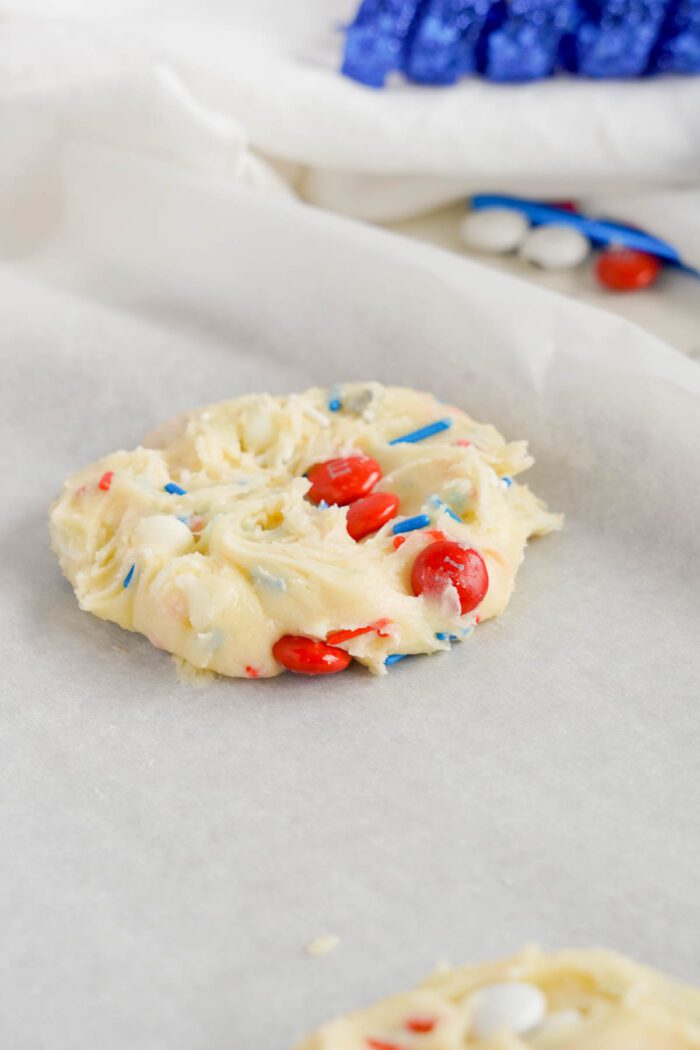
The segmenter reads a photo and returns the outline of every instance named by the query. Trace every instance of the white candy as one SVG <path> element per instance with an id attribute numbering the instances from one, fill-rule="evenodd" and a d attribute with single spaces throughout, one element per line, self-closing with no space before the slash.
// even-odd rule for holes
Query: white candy
<path id="1" fill-rule="evenodd" d="M 170 556 L 175 556 L 187 553 L 194 548 L 194 542 L 192 534 L 188 526 L 173 515 L 152 515 L 139 520 L 134 533 L 134 540 L 136 544 L 157 548 L 161 552 Z"/>
<path id="2" fill-rule="evenodd" d="M 495 984 L 485 987 L 476 994 L 476 1007 L 473 1017 L 471 1033 L 477 1038 L 484 1039 L 489 1038 L 501 1032 L 520 1034 L 528 1032 L 542 1023 L 547 1013 L 547 1001 L 541 990 L 533 984 L 514 981 Z"/>
<path id="3" fill-rule="evenodd" d="M 460 222 L 459 235 L 465 246 L 476 251 L 492 254 L 503 254 L 516 251 L 523 241 L 529 229 L 528 219 L 521 213 L 512 209 L 500 208 L 489 208 L 468 213 Z"/>
<path id="4" fill-rule="evenodd" d="M 535 265 L 547 270 L 567 269 L 579 266 L 587 257 L 592 249 L 590 243 L 584 235 L 571 227 L 560 225 L 548 225 L 538 227 L 529 233 L 519 249 L 521 257 Z"/>

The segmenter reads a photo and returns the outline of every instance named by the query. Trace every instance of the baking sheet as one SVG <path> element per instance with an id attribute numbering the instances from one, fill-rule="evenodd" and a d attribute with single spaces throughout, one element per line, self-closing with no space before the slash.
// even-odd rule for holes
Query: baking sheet
<path id="1" fill-rule="evenodd" d="M 274 201 L 104 148 L 75 145 L 65 152 L 53 233 L 0 272 L 3 455 L 2 558 L 2 923 L 0 1043 L 14 1049 L 287 1050 L 294 1038 L 324 1019 L 412 983 L 446 956 L 457 963 L 500 954 L 535 939 L 547 947 L 601 943 L 700 981 L 698 873 L 698 498 L 700 373 L 696 366 L 630 326 L 453 257 L 290 203 Z M 329 680 L 217 681 L 202 691 L 179 683 L 171 660 L 142 639 L 80 612 L 48 546 L 46 510 L 67 472 L 119 446 L 132 447 L 152 425 L 193 405 L 261 389 L 277 392 L 362 377 L 429 388 L 514 437 L 528 437 L 537 460 L 532 486 L 568 518 L 563 532 L 531 545 L 508 613 L 449 654 L 403 661 L 382 681 L 358 669 Z M 303 946 L 326 931 L 342 938 L 334 954 L 312 960 Z"/>

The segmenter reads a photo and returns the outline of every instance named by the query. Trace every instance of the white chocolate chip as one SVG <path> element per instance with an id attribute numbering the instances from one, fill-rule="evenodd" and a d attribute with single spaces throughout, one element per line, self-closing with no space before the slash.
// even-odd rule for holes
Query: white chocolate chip
<path id="1" fill-rule="evenodd" d="M 152 515 L 139 520 L 134 533 L 134 541 L 137 545 L 150 546 L 169 556 L 176 556 L 184 554 L 192 550 L 194 546 L 193 536 L 188 526 L 173 515 Z"/>
<path id="2" fill-rule="evenodd" d="M 494 984 L 483 988 L 476 993 L 474 1012 L 471 1031 L 473 1036 L 483 1039 L 488 1038 L 502 1032 L 521 1034 L 528 1032 L 542 1024 L 547 1012 L 547 1001 L 541 990 L 531 983 L 513 981 Z"/>

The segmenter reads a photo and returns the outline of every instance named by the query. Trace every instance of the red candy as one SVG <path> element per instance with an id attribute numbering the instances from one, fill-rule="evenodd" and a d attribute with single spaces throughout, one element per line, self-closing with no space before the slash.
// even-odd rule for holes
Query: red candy
<path id="1" fill-rule="evenodd" d="M 108 471 L 103 474 L 98 483 L 98 488 L 105 492 L 109 491 L 114 473 L 113 471 Z"/>
<path id="2" fill-rule="evenodd" d="M 578 213 L 578 207 L 575 201 L 568 199 L 552 201 L 549 206 L 559 210 L 571 213 Z"/>
<path id="3" fill-rule="evenodd" d="M 417 557 L 411 570 L 411 584 L 415 595 L 427 594 L 439 597 L 448 584 L 452 584 L 458 593 L 462 615 L 468 613 L 480 604 L 488 590 L 489 582 L 486 566 L 480 554 L 472 548 L 465 548 L 452 541 L 438 541 L 427 546 Z"/>
<path id="4" fill-rule="evenodd" d="M 410 1031 L 417 1033 L 428 1033 L 434 1030 L 437 1023 L 435 1019 L 429 1018 L 412 1018 L 406 1021 L 406 1028 Z"/>
<path id="5" fill-rule="evenodd" d="M 352 538 L 357 541 L 377 530 L 396 515 L 399 505 L 399 498 L 393 493 L 377 492 L 363 497 L 354 502 L 349 508 L 347 515 L 347 531 Z"/>
<path id="6" fill-rule="evenodd" d="M 662 263 L 654 256 L 638 250 L 610 248 L 600 254 L 595 265 L 596 276 L 600 283 L 614 291 L 633 291 L 649 286 L 657 279 Z"/>
<path id="7" fill-rule="evenodd" d="M 392 622 L 388 619 L 380 619 L 374 623 L 360 628 L 352 629 L 345 629 L 329 632 L 326 638 L 326 642 L 331 645 L 336 645 L 375 630 L 379 637 L 388 637 L 387 633 L 382 630 Z"/>
<path id="8" fill-rule="evenodd" d="M 322 500 L 330 504 L 345 506 L 368 494 L 381 478 L 382 474 L 380 466 L 374 459 L 364 456 L 354 456 L 334 459 L 315 465 L 308 471 L 307 476 L 311 483 L 311 488 L 307 494 L 314 503 L 318 503 Z"/>
<path id="9" fill-rule="evenodd" d="M 276 660 L 288 670 L 298 673 L 310 675 L 331 674 L 347 669 L 352 657 L 344 650 L 310 638 L 299 636 L 285 635 L 274 644 L 272 652 Z"/>

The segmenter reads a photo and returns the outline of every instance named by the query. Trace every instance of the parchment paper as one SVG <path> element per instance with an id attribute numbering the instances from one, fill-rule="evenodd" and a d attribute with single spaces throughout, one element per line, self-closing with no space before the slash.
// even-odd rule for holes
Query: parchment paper
<path id="1" fill-rule="evenodd" d="M 700 375 L 696 366 L 628 325 L 450 256 L 291 203 L 273 201 L 104 149 L 76 145 L 66 153 L 54 234 L 0 273 L 3 426 L 2 577 L 2 999 L 0 1043 L 15 1050 L 286 1050 L 298 1035 L 328 1017 L 409 985 L 445 957 L 460 962 L 498 955 L 535 939 L 547 947 L 600 943 L 700 981 L 698 705 L 698 498 Z M 531 484 L 567 517 L 564 533 L 532 544 L 508 613 L 447 655 L 406 660 L 381 681 L 358 669 L 329 680 L 218 681 L 202 691 L 178 682 L 172 661 L 144 640 L 81 612 L 48 547 L 46 510 L 67 472 L 115 448 L 134 446 L 154 424 L 194 405 L 263 388 L 275 392 L 362 377 L 426 387 L 516 437 L 528 437 L 537 460 Z M 320 960 L 304 955 L 305 943 L 327 931 L 341 936 L 339 949 Z"/>

